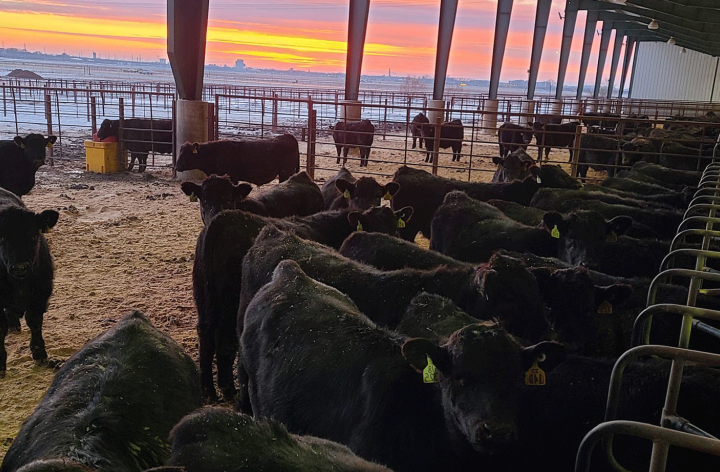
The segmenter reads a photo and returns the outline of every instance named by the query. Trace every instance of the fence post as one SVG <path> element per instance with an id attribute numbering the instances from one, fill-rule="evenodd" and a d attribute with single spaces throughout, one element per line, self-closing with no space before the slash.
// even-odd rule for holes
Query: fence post
<path id="1" fill-rule="evenodd" d="M 219 140 L 219 118 L 220 114 L 219 105 L 219 95 L 215 94 L 215 112 L 214 131 L 213 135 L 214 135 L 215 140 Z M 173 111 L 175 102 L 173 100 Z M 228 100 L 228 105 L 229 103 L 229 98 Z"/>
<path id="2" fill-rule="evenodd" d="M 131 88 L 131 106 L 132 116 L 134 117 L 136 116 L 135 111 L 135 105 L 136 101 L 135 92 L 135 85 L 132 85 Z"/>
<path id="3" fill-rule="evenodd" d="M 88 85 L 90 84 L 86 85 L 86 99 L 87 117 L 87 121 L 90 121 L 91 117 L 90 116 L 90 85 Z"/>
<path id="4" fill-rule="evenodd" d="M 316 122 L 317 112 L 313 108 L 313 102 L 309 99 L 307 103 L 308 107 L 308 133 L 307 148 L 306 171 L 311 178 L 314 179 L 315 159 L 315 142 Z"/>
<path id="5" fill-rule="evenodd" d="M 261 137 L 264 137 L 264 125 L 265 105 L 265 98 L 262 98 L 261 101 Z"/>
<path id="6" fill-rule="evenodd" d="M 125 148 L 123 139 L 124 129 L 124 101 L 123 97 L 119 97 L 119 102 L 118 106 L 119 114 L 118 145 L 118 158 L 120 161 L 120 165 L 122 169 L 127 168 L 127 157 L 125 152 Z"/>
<path id="7" fill-rule="evenodd" d="M 278 97 L 277 93 L 273 93 L 273 100 L 272 123 L 272 132 L 276 133 L 277 132 L 278 122 Z M 298 107 L 298 116 L 299 114 L 299 105 Z"/>
<path id="8" fill-rule="evenodd" d="M 577 178 L 578 166 L 579 153 L 581 141 L 582 125 L 578 125 L 576 128 L 575 137 L 573 148 L 573 153 L 571 165 L 571 175 L 573 178 Z"/>
<path id="9" fill-rule="evenodd" d="M 48 136 L 53 135 L 52 126 L 52 115 L 51 98 L 50 94 L 46 92 L 45 97 L 45 112 L 47 124 L 47 128 Z M 52 147 L 49 148 L 50 164 L 52 166 L 54 165 L 53 156 L 53 149 Z"/>
<path id="10" fill-rule="evenodd" d="M 386 140 L 387 128 L 387 114 L 388 100 L 386 97 L 385 100 L 384 117 L 383 121 L 384 125 L 383 130 L 383 140 Z"/>
<path id="11" fill-rule="evenodd" d="M 94 136 L 97 131 L 96 105 L 96 97 L 92 96 L 94 97 L 91 97 L 91 128 L 93 136 Z"/>
<path id="12" fill-rule="evenodd" d="M 438 116 L 436 119 L 435 126 L 434 125 L 435 130 L 433 147 L 432 164 L 432 174 L 437 174 L 438 167 L 439 153 L 439 148 L 441 133 L 441 128 L 442 116 Z"/>
<path id="13" fill-rule="evenodd" d="M 208 129 L 208 141 L 216 141 L 217 139 L 214 134 L 215 112 L 215 108 L 213 103 L 208 103 L 207 125 Z"/>
<path id="14" fill-rule="evenodd" d="M 6 87 L 3 83 L 2 87 L 3 95 L 3 116 L 7 116 L 6 99 Z"/>

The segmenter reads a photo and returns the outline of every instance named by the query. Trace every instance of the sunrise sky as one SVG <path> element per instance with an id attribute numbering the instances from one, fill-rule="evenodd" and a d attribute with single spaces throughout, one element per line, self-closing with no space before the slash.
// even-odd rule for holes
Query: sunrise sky
<path id="1" fill-rule="evenodd" d="M 321 72 L 345 72 L 348 0 L 280 0 L 248 1 L 210 0 L 206 63 L 234 65 L 236 59 L 243 59 L 248 67 L 305 70 Z M 2 47 L 89 56 L 94 52 L 103 57 L 155 61 L 166 56 L 166 16 L 167 0 L 0 0 L 0 36 Z M 387 74 L 390 68 L 392 75 L 433 76 L 440 0 L 372 0 L 363 64 L 364 74 Z M 452 77 L 489 79 L 497 0 L 460 0 L 448 73 Z M 515 0 L 501 80 L 526 79 L 530 56 L 536 4 L 536 0 Z M 555 80 L 563 24 L 557 13 L 564 14 L 564 0 L 553 0 L 539 80 Z M 576 83 L 586 13 L 579 12 L 566 83 Z M 594 81 L 599 37 L 596 37 L 586 83 Z"/>

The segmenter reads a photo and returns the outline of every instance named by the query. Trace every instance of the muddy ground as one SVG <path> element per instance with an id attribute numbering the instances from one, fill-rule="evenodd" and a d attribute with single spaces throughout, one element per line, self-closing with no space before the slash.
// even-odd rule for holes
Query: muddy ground
<path id="1" fill-rule="evenodd" d="M 55 285 L 44 321 L 43 331 L 49 355 L 58 360 L 66 359 L 86 342 L 111 326 L 126 312 L 135 309 L 145 312 L 157 327 L 171 336 L 197 360 L 196 317 L 191 282 L 195 243 L 202 226 L 197 203 L 192 203 L 180 190 L 178 181 L 172 179 L 168 157 L 156 159 L 156 165 L 143 174 L 132 172 L 101 174 L 86 172 L 82 139 L 65 139 L 63 157 L 67 159 L 39 169 L 36 188 L 22 199 L 31 210 L 56 209 L 61 213 L 58 224 L 47 236 L 55 264 Z M 10 334 L 6 340 L 8 355 L 8 375 L 0 381 L 0 459 L 5 454 L 22 423 L 34 409 L 51 382 L 54 372 L 49 368 L 35 366 L 30 356 L 28 330 L 23 321 L 22 332 Z M 368 169 L 373 173 L 391 175 L 406 156 L 404 139 L 376 140 L 370 159 L 389 162 L 371 163 Z M 319 185 L 339 168 L 334 158 L 320 156 L 317 165 L 326 169 L 315 172 Z M 468 155 L 463 157 L 458 169 L 442 169 L 439 174 L 467 180 Z M 487 157 L 474 156 L 473 163 L 489 170 L 495 169 Z M 325 156 L 334 156 L 334 146 L 318 143 L 317 152 Z M 424 159 L 424 153 L 407 151 L 408 162 L 418 164 Z M 473 180 L 490 180 L 492 173 L 473 173 Z M 555 153 L 558 161 L 567 161 L 567 150 Z M 356 161 L 352 160 L 347 163 L 352 172 L 358 169 Z M 378 177 L 378 181 L 385 182 L 390 178 Z M 469 153 L 469 147 L 465 146 L 462 153 Z M 441 161 L 448 162 L 450 157 L 442 157 Z M 359 157 L 355 150 L 350 157 Z M 481 149 L 476 145 L 473 155 Z M 492 153 L 489 145 L 485 152 Z"/>

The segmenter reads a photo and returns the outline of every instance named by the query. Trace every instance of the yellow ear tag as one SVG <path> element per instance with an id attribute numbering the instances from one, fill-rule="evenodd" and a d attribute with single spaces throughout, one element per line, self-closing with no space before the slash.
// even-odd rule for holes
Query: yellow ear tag
<path id="1" fill-rule="evenodd" d="M 433 363 L 430 357 L 426 353 L 427 362 L 427 366 L 423 370 L 423 383 L 440 383 L 439 373 L 437 371 L 436 367 Z"/>
<path id="2" fill-rule="evenodd" d="M 20 145 L 21 149 L 26 149 L 26 145 L 24 143 Z"/>
<path id="3" fill-rule="evenodd" d="M 384 200 L 390 200 L 392 199 L 392 195 L 388 192 L 390 191 L 386 191 L 385 195 L 383 197 Z"/>
<path id="4" fill-rule="evenodd" d="M 608 300 L 604 300 L 598 307 L 597 313 L 603 315 L 607 315 L 612 314 L 613 310 L 613 306 L 612 305 Z"/>
<path id="5" fill-rule="evenodd" d="M 351 196 L 348 190 L 345 190 L 343 193 L 343 197 L 349 199 Z"/>
<path id="6" fill-rule="evenodd" d="M 616 242 L 618 238 L 616 233 L 613 231 L 606 236 L 605 242 Z"/>
<path id="7" fill-rule="evenodd" d="M 557 225 L 555 225 L 552 230 L 551 232 L 551 236 L 554 238 L 559 239 L 560 237 L 560 233 L 557 227 Z"/>
<path id="8" fill-rule="evenodd" d="M 406 225 L 405 221 L 401 218 L 399 218 L 397 222 L 397 228 L 405 228 L 406 226 Z"/>
<path id="9" fill-rule="evenodd" d="M 363 227 L 361 223 L 362 222 L 358 222 L 356 229 L 356 231 L 361 232 L 363 231 Z"/>
<path id="10" fill-rule="evenodd" d="M 193 193 L 190 194 L 189 198 L 191 202 L 196 202 L 198 201 L 198 197 Z"/>
<path id="11" fill-rule="evenodd" d="M 52 148 L 53 146 L 53 144 L 49 142 L 46 145 L 47 148 Z"/>
<path id="12" fill-rule="evenodd" d="M 193 154 L 197 154 L 198 153 L 197 148 L 194 148 L 193 150 Z"/>
<path id="13" fill-rule="evenodd" d="M 542 369 L 537 366 L 537 360 L 534 360 L 532 365 L 530 369 L 525 373 L 525 384 L 529 386 L 544 386 L 546 383 L 546 378 L 545 373 Z"/>
<path id="14" fill-rule="evenodd" d="M 46 227 L 42 229 L 41 228 L 40 233 L 45 234 L 50 233 L 52 228 Z"/>

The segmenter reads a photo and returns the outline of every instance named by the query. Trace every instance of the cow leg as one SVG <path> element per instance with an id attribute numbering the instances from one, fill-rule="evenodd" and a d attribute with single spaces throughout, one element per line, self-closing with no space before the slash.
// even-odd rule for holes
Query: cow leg
<path id="1" fill-rule="evenodd" d="M 538 148 L 538 152 L 537 163 L 542 163 L 542 156 L 544 151 L 544 147 L 540 146 Z"/>
<path id="2" fill-rule="evenodd" d="M 216 331 L 217 338 L 216 341 L 216 356 L 217 368 L 218 388 L 222 391 L 225 402 L 236 398 L 237 392 L 234 382 L 233 371 L 233 364 L 238 352 L 238 337 L 235 331 L 234 327 L 222 327 Z M 232 321 L 235 322 L 234 316 Z"/>
<path id="3" fill-rule="evenodd" d="M 341 145 L 336 145 L 337 153 L 337 164 L 340 164 L 340 159 L 342 147 Z"/>
<path id="4" fill-rule="evenodd" d="M 547 163 L 549 160 L 549 156 L 551 149 L 550 147 L 546 147 L 545 150 L 545 157 L 544 161 Z"/>
<path id="5" fill-rule="evenodd" d="M 132 171 L 136 158 L 136 156 L 134 152 L 130 152 L 130 162 L 127 167 L 128 172 L 129 171 Z"/>
<path id="6" fill-rule="evenodd" d="M 48 356 L 46 351 L 45 344 L 42 334 L 43 311 L 39 310 L 28 310 L 25 315 L 26 322 L 31 333 L 30 346 L 32 357 L 38 365 L 46 364 Z"/>
<path id="7" fill-rule="evenodd" d="M 11 310 L 5 309 L 5 316 L 7 317 L 8 329 L 9 332 L 20 332 L 21 328 L 20 319 L 22 315 L 19 315 Z"/>
<path id="8" fill-rule="evenodd" d="M 416 144 L 417 138 L 414 134 L 412 137 L 412 149 L 414 149 L 416 148 Z M 422 144 L 421 145 L 422 147 Z"/>
<path id="9" fill-rule="evenodd" d="M 578 167 L 578 173 L 581 177 L 581 181 L 584 185 L 586 182 L 586 177 L 588 170 L 589 166 L 583 164 L 579 164 Z"/>
<path id="10" fill-rule="evenodd" d="M 145 172 L 148 155 L 147 153 L 139 153 L 138 156 L 138 170 L 140 173 Z"/>
<path id="11" fill-rule="evenodd" d="M 343 164 L 344 166 L 347 162 L 347 158 L 350 148 L 349 146 L 345 146 L 343 150 Z"/>
<path id="12" fill-rule="evenodd" d="M 8 332 L 8 321 L 6 316 L 4 310 L 0 310 L 0 378 L 5 377 L 6 372 L 7 354 L 4 343 Z"/>
<path id="13" fill-rule="evenodd" d="M 203 325 L 198 324 L 197 328 L 199 344 L 199 366 L 201 389 L 205 400 L 211 402 L 217 402 L 219 399 L 213 383 L 212 370 L 212 365 L 213 359 L 216 349 L 215 337 L 212 328 L 203 323 Z"/>
<path id="14" fill-rule="evenodd" d="M 240 385 L 240 390 L 236 408 L 241 412 L 252 416 L 253 412 L 249 393 L 249 376 L 241 361 L 241 356 L 238 356 L 238 381 Z"/>

